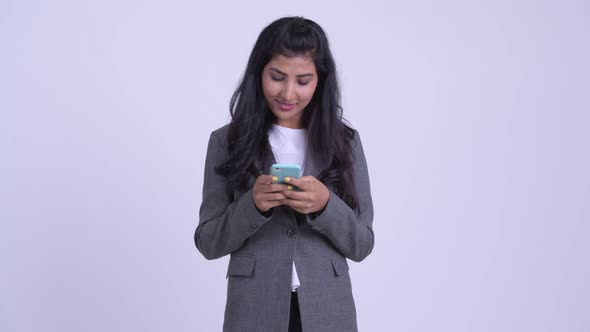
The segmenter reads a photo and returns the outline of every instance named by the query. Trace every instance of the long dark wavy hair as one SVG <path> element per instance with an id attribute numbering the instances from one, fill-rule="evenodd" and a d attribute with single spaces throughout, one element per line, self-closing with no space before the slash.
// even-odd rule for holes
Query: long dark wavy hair
<path id="1" fill-rule="evenodd" d="M 358 200 L 354 181 L 352 145 L 354 130 L 344 123 L 340 101 L 340 91 L 336 73 L 336 68 L 325 32 L 319 25 L 311 20 L 300 17 L 284 17 L 273 22 L 263 29 L 256 42 L 252 51 L 244 74 L 230 101 L 230 113 L 232 118 L 227 137 L 228 156 L 224 162 L 216 167 L 217 172 L 227 178 L 229 188 L 235 189 L 248 190 L 249 180 L 263 174 L 267 174 L 272 158 L 272 154 L 268 140 L 268 132 L 275 118 L 264 98 L 261 79 L 263 68 L 274 56 L 283 55 L 287 57 L 302 56 L 312 56 L 318 76 L 318 83 L 312 99 L 303 112 L 302 119 L 308 137 L 307 158 L 311 158 L 320 171 L 318 179 L 331 189 L 352 208 L 356 207 Z M 261 161 L 257 167 L 256 160 Z"/>

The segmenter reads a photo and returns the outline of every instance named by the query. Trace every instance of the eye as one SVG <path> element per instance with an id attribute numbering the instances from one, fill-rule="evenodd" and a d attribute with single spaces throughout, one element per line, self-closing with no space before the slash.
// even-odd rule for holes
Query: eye
<path id="1" fill-rule="evenodd" d="M 271 79 L 274 81 L 281 81 L 285 78 L 282 77 L 278 77 L 278 76 L 271 75 Z"/>
<path id="2" fill-rule="evenodd" d="M 298 84 L 302 86 L 304 86 L 310 83 L 308 82 L 310 81 L 301 82 L 303 81 L 298 81 Z"/>

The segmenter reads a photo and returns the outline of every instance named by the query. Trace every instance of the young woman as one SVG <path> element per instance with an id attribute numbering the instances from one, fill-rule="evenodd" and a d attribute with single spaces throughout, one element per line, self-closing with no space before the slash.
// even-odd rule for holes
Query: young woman
<path id="1" fill-rule="evenodd" d="M 223 331 L 357 331 L 356 314 L 346 258 L 359 262 L 371 253 L 374 243 L 372 225 L 373 211 L 367 167 L 358 132 L 343 123 L 336 69 L 324 30 L 313 21 L 299 17 L 286 17 L 273 22 L 262 31 L 252 51 L 242 80 L 230 102 L 231 123 L 213 132 L 210 137 L 205 166 L 203 197 L 195 240 L 198 250 L 209 260 L 231 254 L 227 274 L 228 284 Z M 271 165 L 278 162 L 284 164 L 299 164 L 304 175 L 299 178 L 286 178 L 287 184 L 276 183 L 277 178 L 269 174 Z"/>

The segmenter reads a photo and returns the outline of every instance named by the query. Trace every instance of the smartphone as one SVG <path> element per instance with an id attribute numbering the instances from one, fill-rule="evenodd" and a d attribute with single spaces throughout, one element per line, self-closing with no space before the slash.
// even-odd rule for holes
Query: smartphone
<path id="1" fill-rule="evenodd" d="M 279 183 L 283 183 L 288 184 L 284 180 L 285 177 L 300 178 L 301 174 L 301 166 L 294 164 L 273 164 L 271 167 L 270 174 L 277 177 Z M 299 190 L 296 186 L 294 190 Z"/>

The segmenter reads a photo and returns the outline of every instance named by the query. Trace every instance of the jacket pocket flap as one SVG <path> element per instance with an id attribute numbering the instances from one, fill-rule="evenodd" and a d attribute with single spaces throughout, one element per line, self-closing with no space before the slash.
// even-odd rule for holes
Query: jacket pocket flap
<path id="1" fill-rule="evenodd" d="M 337 276 L 339 276 L 349 271 L 349 267 L 345 257 L 331 257 L 331 261 L 334 271 Z"/>
<path id="2" fill-rule="evenodd" d="M 255 256 L 239 255 L 231 255 L 226 278 L 230 276 L 251 276 L 255 263 Z"/>

